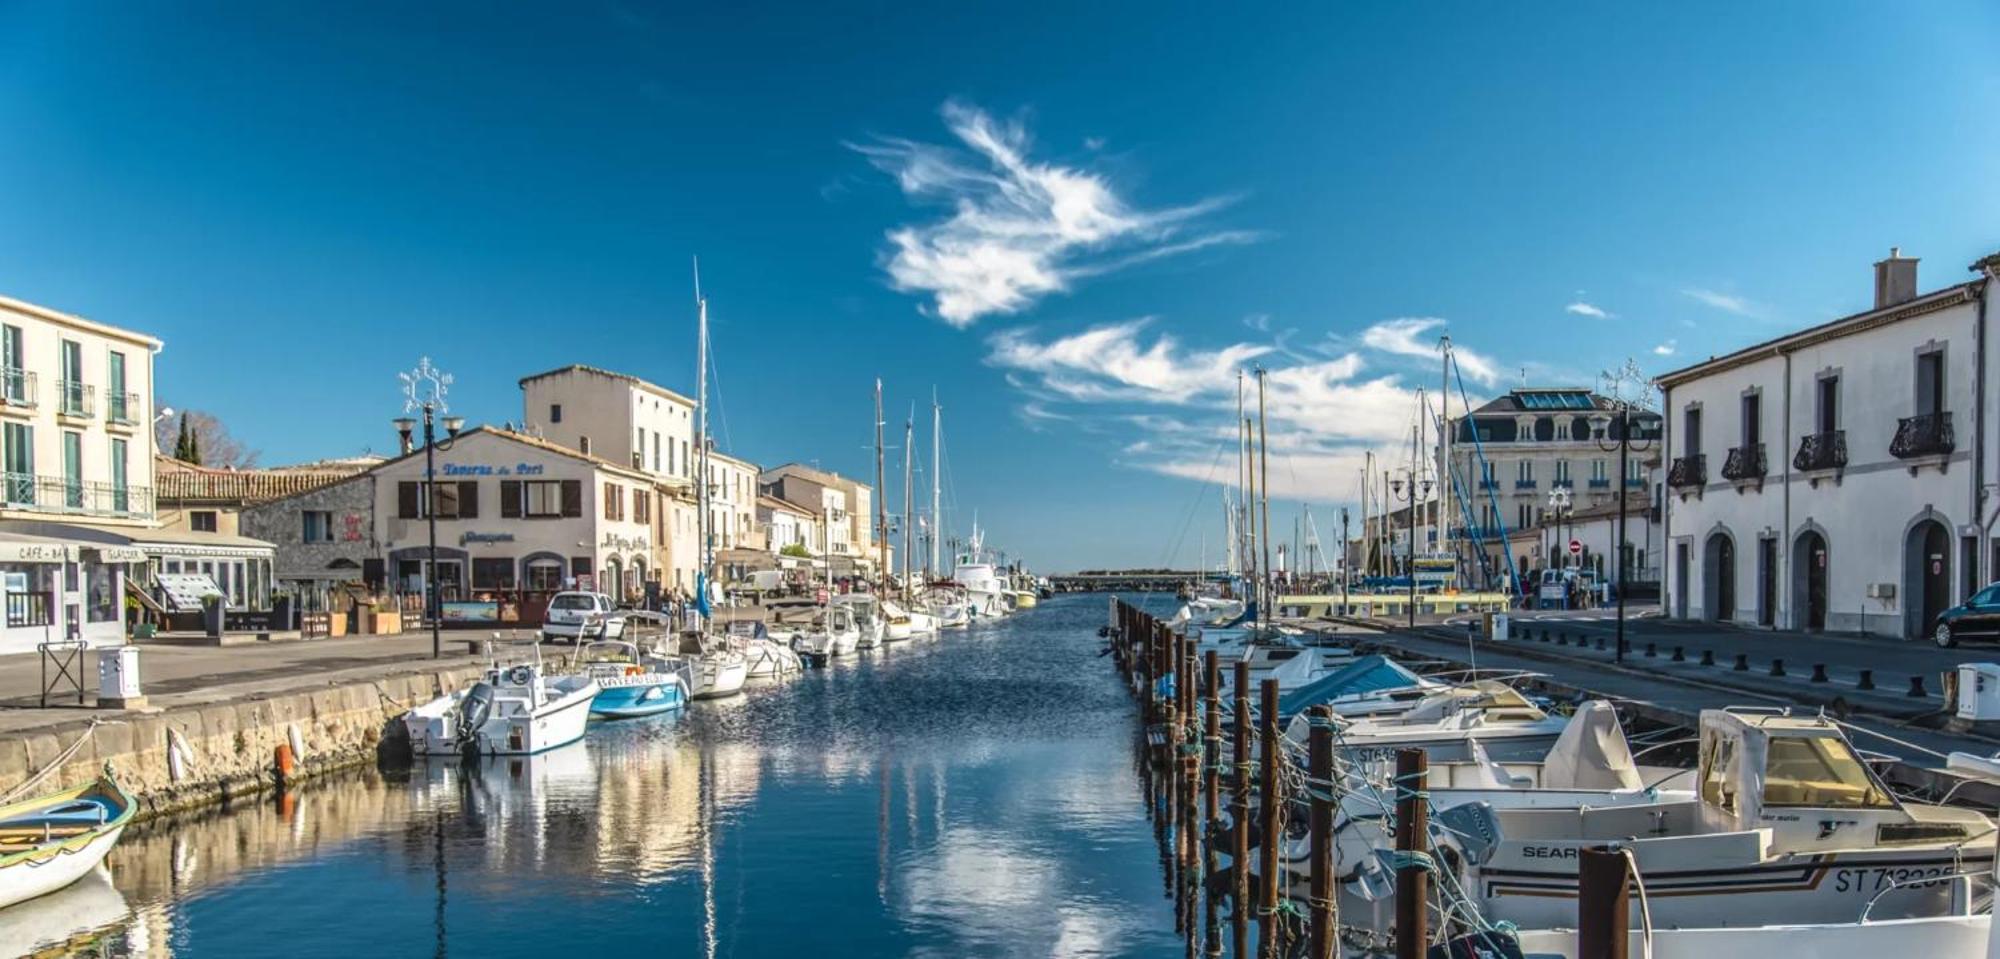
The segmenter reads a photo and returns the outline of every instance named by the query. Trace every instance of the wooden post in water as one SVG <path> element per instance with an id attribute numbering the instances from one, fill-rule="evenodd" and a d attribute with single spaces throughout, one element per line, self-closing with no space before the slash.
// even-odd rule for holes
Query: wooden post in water
<path id="1" fill-rule="evenodd" d="M 1231 919 L 1232 917 L 1231 959 L 1248 959 L 1248 914 L 1250 903 L 1248 826 L 1250 814 L 1250 741 L 1254 734 L 1250 712 L 1249 663 L 1238 659 L 1234 665 L 1233 797 L 1231 843 L 1233 885 Z"/>
<path id="2" fill-rule="evenodd" d="M 1183 792 L 1184 780 L 1178 758 L 1181 739 L 1180 700 L 1185 678 L 1180 671 L 1182 636 L 1160 623 L 1165 675 L 1171 677 L 1171 695 L 1163 698 L 1163 721 L 1165 725 L 1163 741 L 1156 754 L 1156 761 L 1162 765 L 1167 785 L 1164 821 L 1172 841 L 1169 853 L 1169 880 L 1175 905 L 1175 927 L 1177 932 L 1186 933 L 1191 925 L 1185 878 L 1185 836 L 1182 829 Z"/>
<path id="3" fill-rule="evenodd" d="M 1427 752 L 1420 748 L 1404 748 L 1397 751 L 1395 789 L 1395 848 L 1407 858 L 1428 854 Z M 1428 873 L 1422 865 L 1408 862 L 1398 868 L 1396 876 L 1395 933 L 1397 959 L 1425 959 L 1427 938 Z"/>
<path id="4" fill-rule="evenodd" d="M 1183 641 L 1182 686 L 1178 687 L 1182 705 L 1183 747 L 1176 760 L 1182 768 L 1183 792 L 1181 829 L 1184 861 L 1183 874 L 1187 900 L 1186 959 L 1198 959 L 1202 937 L 1202 926 L 1199 907 L 1204 874 L 1199 846 L 1201 789 L 1200 736 L 1196 694 L 1200 688 L 1194 640 L 1187 638 Z"/>
<path id="5" fill-rule="evenodd" d="M 1281 799 L 1278 771 L 1284 757 L 1278 724 L 1279 681 L 1273 679 L 1263 679 L 1260 688 L 1261 761 L 1260 807 L 1261 821 L 1260 854 L 1260 953 L 1267 959 L 1279 959 L 1283 956 L 1279 901 L 1281 893 L 1280 870 L 1280 848 L 1284 838 L 1280 820 Z"/>
<path id="6" fill-rule="evenodd" d="M 1332 707 L 1323 705 L 1314 707 L 1308 745 L 1310 805 L 1310 896 L 1309 959 L 1332 959 L 1336 955 L 1337 905 L 1334 888 L 1333 820 L 1334 812 Z"/>
<path id="7" fill-rule="evenodd" d="M 1207 955 L 1221 956 L 1222 948 L 1216 894 L 1206 880 L 1215 874 L 1216 861 L 1215 848 L 1210 840 L 1219 817 L 1219 777 L 1217 768 L 1221 760 L 1221 744 L 1219 687 L 1220 677 L 1218 653 L 1213 648 L 1205 653 L 1203 692 L 1204 708 L 1204 747 L 1202 753 L 1202 794 L 1203 800 L 1202 837 L 1204 893 L 1204 933 Z"/>
<path id="8" fill-rule="evenodd" d="M 1607 846 L 1582 849 L 1579 854 L 1578 959 L 1627 959 L 1629 944 L 1629 907 L 1628 898 L 1629 864 L 1624 852 Z"/>

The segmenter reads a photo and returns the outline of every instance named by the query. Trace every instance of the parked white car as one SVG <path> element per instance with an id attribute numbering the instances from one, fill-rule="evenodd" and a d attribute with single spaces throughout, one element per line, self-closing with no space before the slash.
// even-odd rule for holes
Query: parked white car
<path id="1" fill-rule="evenodd" d="M 610 597 L 600 593 L 574 591 L 558 593 L 551 598 L 544 619 L 541 634 L 542 641 L 561 639 L 572 642 L 621 639 L 625 633 L 626 617 L 622 611 L 616 609 Z"/>

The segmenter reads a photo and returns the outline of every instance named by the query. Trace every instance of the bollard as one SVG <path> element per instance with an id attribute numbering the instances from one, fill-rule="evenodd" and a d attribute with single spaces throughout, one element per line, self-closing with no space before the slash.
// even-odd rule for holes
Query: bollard
<path id="1" fill-rule="evenodd" d="M 1859 679 L 1855 687 L 1860 690 L 1872 690 L 1876 688 L 1872 675 L 1872 669 L 1864 669 L 1859 671 Z"/>
<path id="2" fill-rule="evenodd" d="M 1333 792 L 1333 707 L 1322 705 L 1314 708 L 1308 743 L 1310 860 L 1309 867 L 1310 908 L 1308 946 L 1310 959 L 1331 959 L 1335 954 L 1335 931 L 1338 921 L 1334 876 L 1333 826 L 1335 803 Z"/>
<path id="3" fill-rule="evenodd" d="M 1280 794 L 1279 769 L 1285 752 L 1278 722 L 1279 702 L 1279 685 L 1276 679 L 1264 679 L 1260 686 L 1261 699 L 1259 720 L 1262 728 L 1260 748 L 1261 772 L 1259 807 L 1261 826 L 1260 846 L 1260 905 L 1259 948 L 1265 959 L 1281 959 L 1285 954 L 1278 904 L 1280 893 L 1280 854 L 1284 839 L 1280 816 L 1283 800 Z"/>
<path id="4" fill-rule="evenodd" d="M 1925 688 L 1923 675 L 1915 675 L 1910 678 L 1910 688 L 1907 694 L 1908 698 L 1922 698 L 1928 695 Z"/>
<path id="5" fill-rule="evenodd" d="M 1540 631 L 1540 642 L 1546 644 L 1552 642 L 1551 631 L 1545 628 Z"/>
<path id="6" fill-rule="evenodd" d="M 1748 671 L 1749 669 L 1747 654 L 1738 653 L 1735 659 L 1734 671 Z"/>
<path id="7" fill-rule="evenodd" d="M 1814 683 L 1824 683 L 1829 682 L 1825 664 L 1820 664 L 1816 663 L 1813 667 L 1813 671 L 1810 681 Z"/>
<path id="8" fill-rule="evenodd" d="M 1671 661 L 1676 662 L 1685 662 L 1685 658 L 1684 647 L 1676 645 L 1672 654 Z"/>
<path id="9" fill-rule="evenodd" d="M 1394 912 L 1397 959 L 1425 959 L 1428 938 L 1429 875 L 1424 866 L 1415 863 L 1416 854 L 1429 855 L 1428 841 L 1427 754 L 1422 748 L 1402 748 L 1396 752 L 1396 772 L 1395 849 L 1406 855 L 1406 864 L 1397 868 Z"/>
<path id="10" fill-rule="evenodd" d="M 1606 649 L 1606 642 L 1604 637 L 1599 636 L 1595 638 L 1595 647 L 1598 651 L 1602 651 Z"/>
<path id="11" fill-rule="evenodd" d="M 1782 659 L 1774 659 L 1770 667 L 1769 675 L 1773 677 L 1783 677 L 1787 675 L 1784 667 L 1784 663 Z"/>
<path id="12" fill-rule="evenodd" d="M 1716 665 L 1712 650 L 1704 650 L 1699 665 L 1704 666 L 1712 666 Z"/>
<path id="13" fill-rule="evenodd" d="M 1577 956 L 1592 959 L 1627 959 L 1629 946 L 1629 865 L 1624 853 L 1607 845 L 1581 850 L 1578 857 Z"/>
<path id="14" fill-rule="evenodd" d="M 1656 643 L 1648 642 L 1645 647 L 1645 652 L 1644 654 L 1646 658 L 1656 658 L 1657 654 Z"/>
<path id="15" fill-rule="evenodd" d="M 1568 646 L 1569 643 L 1567 634 L 1557 633 L 1556 636 L 1556 643 L 1560 646 Z"/>

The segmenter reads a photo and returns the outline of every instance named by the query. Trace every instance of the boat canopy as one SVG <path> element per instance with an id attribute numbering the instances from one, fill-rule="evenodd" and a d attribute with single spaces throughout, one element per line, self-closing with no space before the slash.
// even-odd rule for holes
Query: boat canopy
<path id="1" fill-rule="evenodd" d="M 1900 804 L 1859 757 L 1836 725 L 1823 719 L 1705 709 L 1701 715 L 1701 795 L 1706 804 L 1753 822 L 1763 809 L 1786 807 L 1863 809 L 1897 809 Z"/>
<path id="2" fill-rule="evenodd" d="M 1281 695 L 1279 702 L 1281 721 L 1286 721 L 1310 708 L 1348 696 L 1385 690 L 1412 688 L 1423 685 L 1426 681 L 1414 672 L 1382 655 L 1372 654 L 1359 658 L 1324 677 Z"/>
<path id="3" fill-rule="evenodd" d="M 1645 784 L 1639 775 L 1615 710 L 1610 703 L 1603 700 L 1591 700 L 1582 704 L 1568 722 L 1544 761 L 1541 782 L 1542 788 L 1593 790 L 1632 790 L 1642 788 Z"/>

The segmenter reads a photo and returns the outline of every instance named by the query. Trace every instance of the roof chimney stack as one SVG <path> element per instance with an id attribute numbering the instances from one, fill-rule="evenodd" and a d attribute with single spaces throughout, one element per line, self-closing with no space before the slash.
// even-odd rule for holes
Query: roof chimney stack
<path id="1" fill-rule="evenodd" d="M 1892 247 L 1888 258 L 1875 263 L 1875 308 L 1880 309 L 1916 299 L 1917 294 L 1917 258 L 1902 257 L 1899 247 Z"/>

